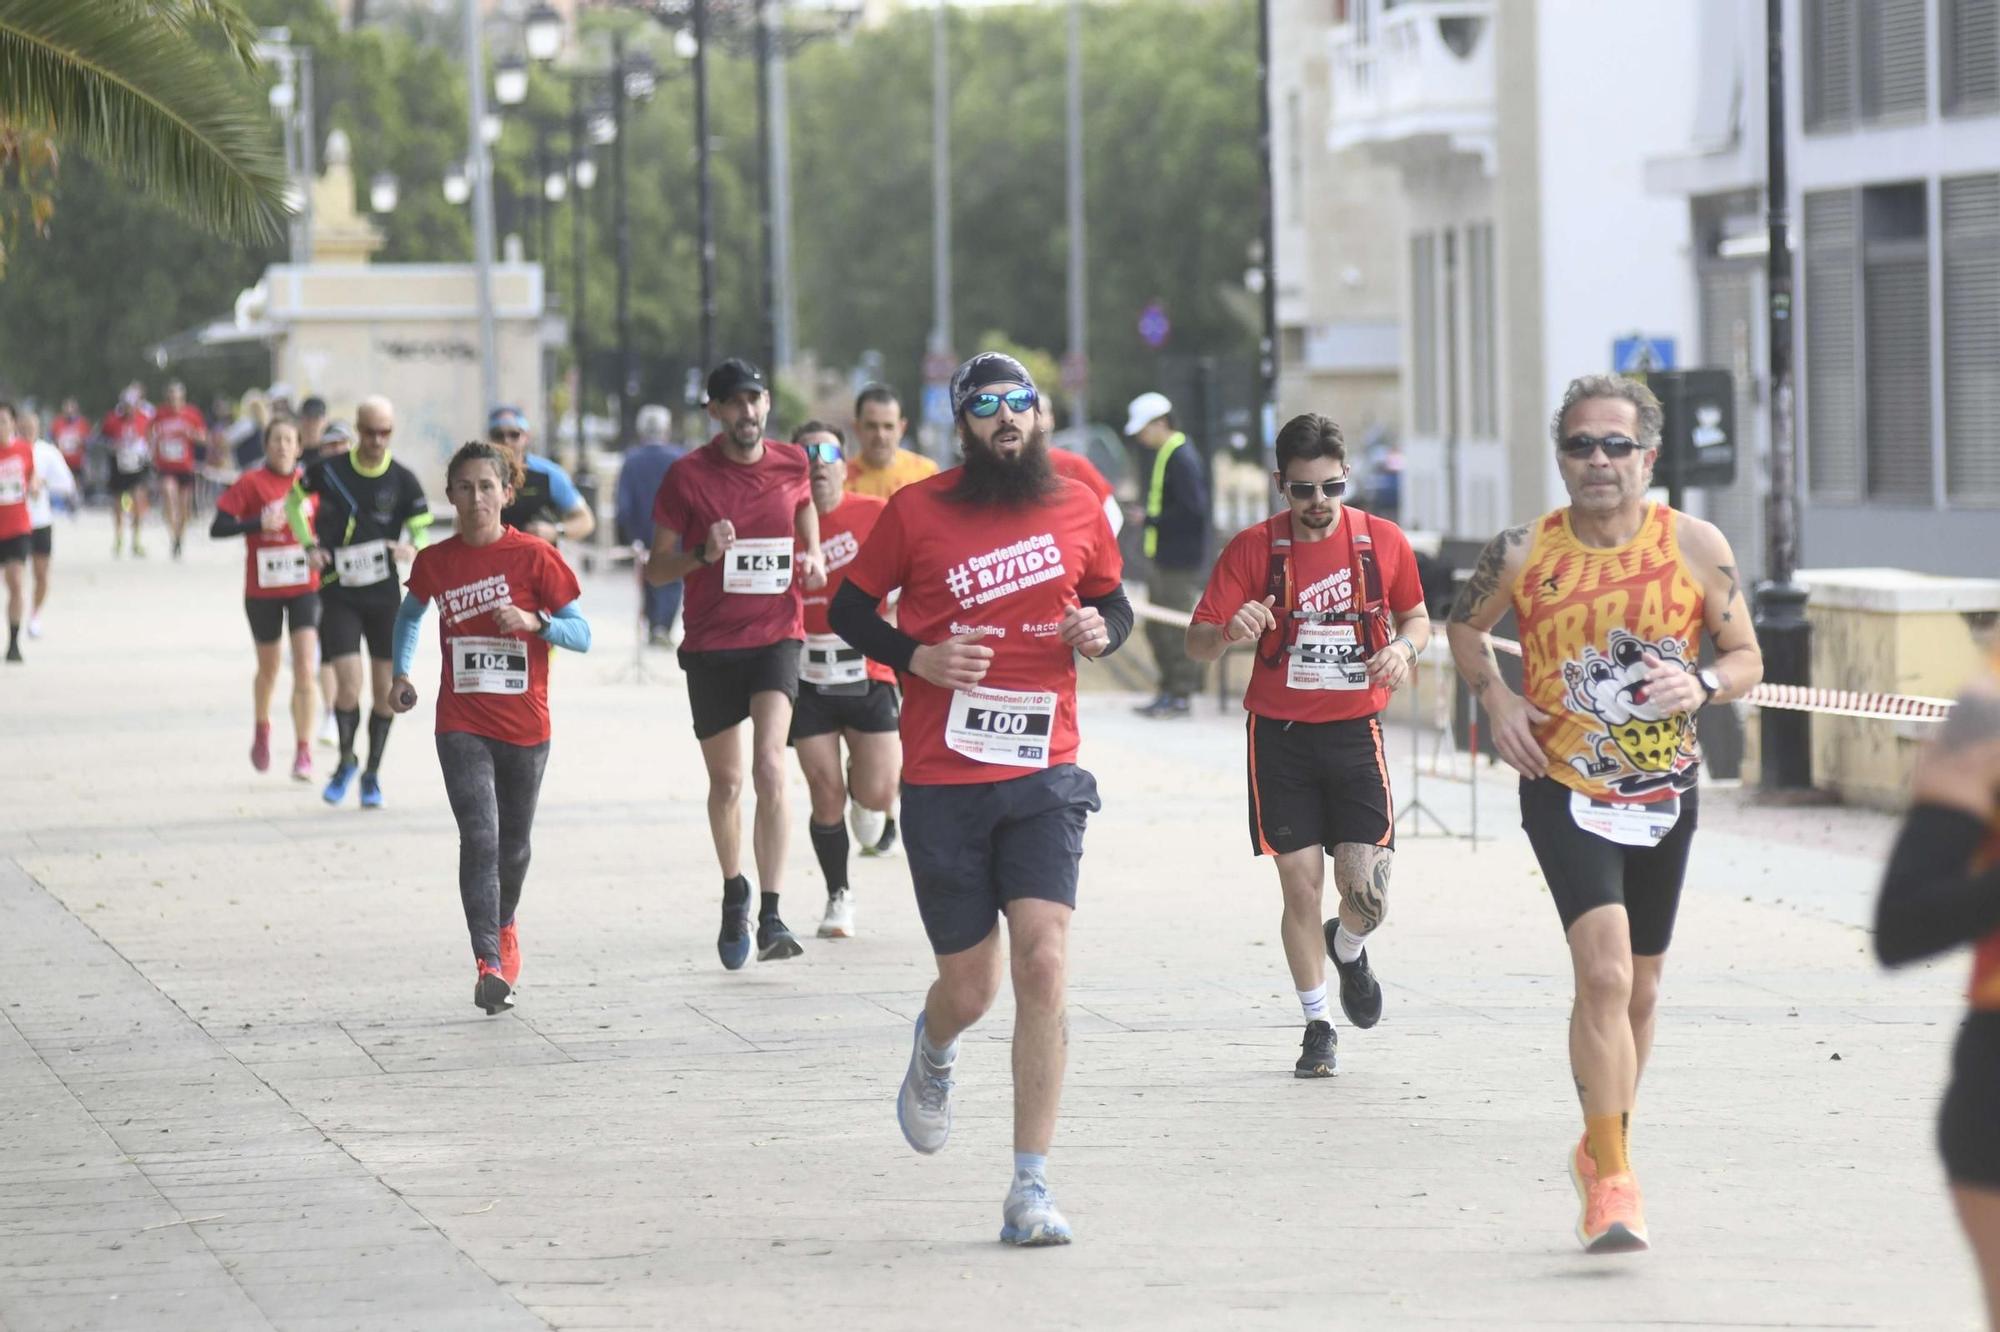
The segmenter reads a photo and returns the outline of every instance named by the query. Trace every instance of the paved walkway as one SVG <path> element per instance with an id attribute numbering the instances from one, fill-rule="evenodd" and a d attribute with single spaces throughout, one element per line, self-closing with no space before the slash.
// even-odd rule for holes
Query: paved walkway
<path id="1" fill-rule="evenodd" d="M 1497 773 L 1482 787 L 1484 843 L 1407 838 L 1376 962 L 1389 991 L 1382 1026 L 1343 1037 L 1341 1075 L 1323 1083 L 1291 1078 L 1300 1023 L 1276 939 L 1276 885 L 1244 848 L 1239 717 L 1145 724 L 1109 691 L 1085 700 L 1085 760 L 1102 782 L 1075 934 L 1071 1076 L 1051 1176 L 1081 1238 L 1068 1250 L 1016 1252 L 995 1243 L 1008 1164 L 1007 1010 L 968 1039 L 954 1144 L 927 1160 L 902 1145 L 891 1103 L 930 968 L 901 862 L 857 862 L 861 938 L 727 975 L 713 957 L 717 891 L 681 683 L 664 653 L 631 683 L 630 584 L 607 576 L 586 585 L 599 650 L 555 666 L 555 735 L 523 921 L 527 964 L 519 1009 L 489 1020 L 468 1004 L 471 969 L 453 882 L 456 846 L 422 710 L 398 728 L 385 773 L 387 811 L 327 810 L 311 789 L 247 766 L 249 655 L 235 543 L 192 542 L 185 564 L 109 560 L 104 522 L 61 527 L 49 631 L 0 688 L 0 1328 L 83 1329 L 913 1328 L 1856 1327 L 1971 1328 L 1976 1287 L 1943 1192 L 1930 1138 L 1963 962 L 1882 977 L 1860 929 L 1890 824 L 1872 814 L 1745 809 L 1721 791 L 1708 803 L 1635 1143 L 1658 1247 L 1637 1259 L 1585 1260 L 1570 1239 L 1575 1203 L 1561 1164 L 1578 1126 L 1565 1065 L 1566 953 Z M 788 916 L 809 931 L 820 900 L 797 781 Z M 1463 828 L 1467 786 L 1426 781 L 1423 798 Z M 1391 764 L 1404 780 L 1412 746 L 1395 734 Z"/>

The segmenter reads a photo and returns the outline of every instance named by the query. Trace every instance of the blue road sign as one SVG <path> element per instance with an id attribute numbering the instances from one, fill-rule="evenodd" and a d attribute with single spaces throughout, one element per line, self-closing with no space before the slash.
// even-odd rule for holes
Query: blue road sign
<path id="1" fill-rule="evenodd" d="M 1156 301 L 1149 303 L 1141 312 L 1137 327 L 1142 340 L 1151 348 L 1158 350 L 1166 344 L 1171 334 L 1171 322 L 1162 305 Z"/>
<path id="2" fill-rule="evenodd" d="M 928 384 L 923 388 L 922 403 L 922 418 L 925 423 L 936 426 L 949 426 L 952 421 L 949 386 L 938 384 Z"/>
<path id="3" fill-rule="evenodd" d="M 1612 345 L 1612 369 L 1619 374 L 1631 374 L 1676 369 L 1676 345 L 1673 337 L 1656 337 L 1636 334 L 1614 339 Z"/>

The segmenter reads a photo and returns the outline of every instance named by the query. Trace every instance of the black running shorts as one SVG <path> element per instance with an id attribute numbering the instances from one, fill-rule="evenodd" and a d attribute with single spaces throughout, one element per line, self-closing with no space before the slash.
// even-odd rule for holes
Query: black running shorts
<path id="1" fill-rule="evenodd" d="M 113 494 L 122 495 L 136 489 L 143 489 L 151 473 L 151 468 L 149 464 L 137 471 L 128 472 L 118 470 L 115 466 L 111 471 L 108 478 L 109 488 Z"/>
<path id="2" fill-rule="evenodd" d="M 698 740 L 705 740 L 729 730 L 750 717 L 750 700 L 755 693 L 776 691 L 795 701 L 798 694 L 802 640 L 790 639 L 760 647 L 697 652 L 681 649 L 676 656 L 686 676 L 694 731 Z"/>
<path id="3" fill-rule="evenodd" d="M 1954 1048 L 1952 1076 L 1940 1111 L 1938 1135 L 1940 1149 L 1951 1183 L 2000 1190 L 2000 1011 L 1978 1011 L 1967 1016 Z"/>
<path id="4" fill-rule="evenodd" d="M 52 556 L 53 542 L 53 526 L 34 528 L 31 534 L 31 555 L 46 557 Z"/>
<path id="5" fill-rule="evenodd" d="M 861 693 L 833 693 L 809 683 L 801 682 L 796 700 L 789 742 L 795 744 L 802 739 L 848 731 L 863 733 L 893 733 L 898 730 L 900 712 L 896 686 L 870 678 Z"/>
<path id="6" fill-rule="evenodd" d="M 1681 795 L 1681 815 L 1673 830 L 1654 847 L 1636 847 L 1619 844 L 1577 827 L 1570 812 L 1571 789 L 1550 777 L 1520 782 L 1522 822 L 1566 932 L 1584 913 L 1601 906 L 1623 905 L 1628 913 L 1633 954 L 1650 957 L 1665 954 L 1671 941 L 1693 833 L 1698 823 L 1698 788 Z"/>
<path id="7" fill-rule="evenodd" d="M 1011 779 L 975 784 L 903 784 L 899 825 L 922 921 L 935 954 L 948 955 L 972 948 L 990 936 L 1007 904 L 1022 897 L 1046 900 L 1074 908 L 1086 816 L 1102 808 L 1092 773 L 1067 763 Z"/>
<path id="8" fill-rule="evenodd" d="M 307 591 L 287 598 L 245 598 L 245 608 L 255 641 L 260 644 L 274 643 L 286 634 L 288 621 L 291 634 L 319 627 L 321 611 L 320 595 L 315 591 Z"/>
<path id="9" fill-rule="evenodd" d="M 393 630 L 398 608 L 398 602 L 392 597 L 347 593 L 336 586 L 322 589 L 320 626 L 323 655 L 330 661 L 358 654 L 365 640 L 371 661 L 385 663 L 391 660 L 393 649 Z"/>
<path id="10" fill-rule="evenodd" d="M 197 478 L 195 473 L 170 471 L 164 469 L 157 472 L 164 490 L 180 489 L 192 492 L 194 488 Z"/>
<path id="11" fill-rule="evenodd" d="M 33 547 L 32 533 L 23 533 L 17 536 L 0 539 L 0 565 L 27 562 Z"/>
<path id="12" fill-rule="evenodd" d="M 1250 841 L 1254 855 L 1282 854 L 1322 845 L 1329 854 L 1341 842 L 1394 848 L 1394 817 L 1379 717 L 1315 723 L 1273 720 L 1253 714 L 1248 715 L 1247 769 Z"/>

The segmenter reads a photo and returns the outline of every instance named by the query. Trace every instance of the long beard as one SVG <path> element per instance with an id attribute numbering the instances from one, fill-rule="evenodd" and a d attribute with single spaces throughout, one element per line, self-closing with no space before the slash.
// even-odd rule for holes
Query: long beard
<path id="1" fill-rule="evenodd" d="M 1038 502 L 1054 493 L 1060 481 L 1049 460 L 1046 432 L 1038 424 L 1026 430 L 1022 449 L 1013 457 L 1002 457 L 961 427 L 959 433 L 963 459 L 958 480 L 947 493 L 948 498 L 959 503 L 1016 507 Z"/>

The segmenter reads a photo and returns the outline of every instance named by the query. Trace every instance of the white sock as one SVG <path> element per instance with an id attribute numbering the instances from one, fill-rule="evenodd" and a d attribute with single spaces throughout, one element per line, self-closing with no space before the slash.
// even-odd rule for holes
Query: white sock
<path id="1" fill-rule="evenodd" d="M 959 1043 L 955 1037 L 945 1048 L 934 1047 L 927 1033 L 922 1038 L 920 1043 L 923 1057 L 935 1069 L 949 1069 L 955 1064 Z"/>
<path id="2" fill-rule="evenodd" d="M 1306 1020 L 1310 1022 L 1316 1020 L 1330 1021 L 1327 986 L 1323 983 L 1313 989 L 1296 991 Z"/>
<path id="3" fill-rule="evenodd" d="M 1352 963 L 1359 957 L 1365 945 L 1366 935 L 1356 935 L 1348 931 L 1344 923 L 1337 923 L 1334 941 L 1334 955 L 1342 963 Z"/>

